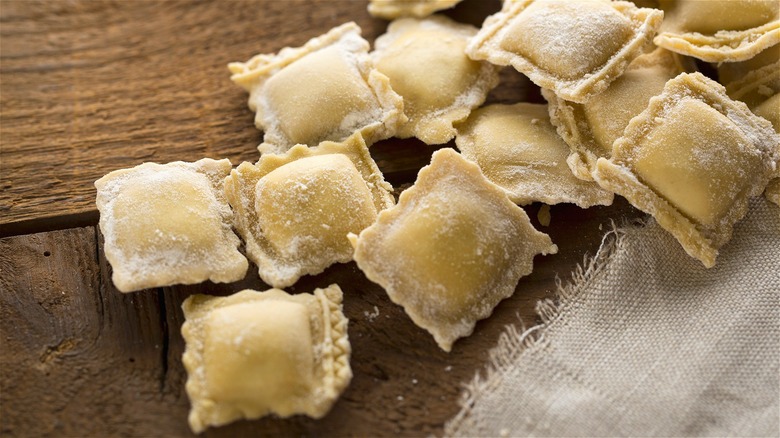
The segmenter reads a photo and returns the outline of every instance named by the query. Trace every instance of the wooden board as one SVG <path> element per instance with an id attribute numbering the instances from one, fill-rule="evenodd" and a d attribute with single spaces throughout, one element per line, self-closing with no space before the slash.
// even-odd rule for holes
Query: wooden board
<path id="1" fill-rule="evenodd" d="M 0 434 L 6 436 L 190 436 L 186 420 L 189 405 L 184 388 L 181 302 L 191 293 L 227 294 L 246 288 L 265 289 L 252 266 L 246 280 L 230 285 L 205 284 L 121 294 L 113 287 L 97 227 L 93 181 L 110 171 L 148 161 L 195 160 L 204 156 L 254 161 L 262 134 L 254 128 L 244 92 L 229 81 L 226 62 L 246 59 L 258 52 L 274 52 L 285 45 L 299 45 L 343 22 L 356 20 L 370 41 L 385 30 L 386 22 L 368 17 L 364 1 L 315 1 L 147 2 L 69 1 L 6 1 L 0 4 L 0 236 L 0 276 Z M 412 324 L 401 308 L 391 303 L 381 288 L 365 279 L 353 263 L 335 266 L 320 275 L 301 279 L 290 291 L 307 291 L 336 282 L 344 289 L 355 378 L 327 418 L 317 421 L 302 417 L 242 421 L 204 433 L 212 437 L 300 435 L 345 436 L 427 435 L 441 432 L 443 423 L 457 412 L 461 385 L 485 366 L 489 352 L 507 324 L 535 324 L 535 301 L 553 293 L 557 279 L 566 280 L 585 254 L 594 254 L 611 221 L 642 215 L 619 199 L 614 206 L 584 210 L 568 205 L 552 206 L 552 225 L 543 228 L 560 247 L 559 255 L 536 258 L 534 274 L 522 279 L 515 295 L 500 304 L 492 317 L 478 324 L 474 336 L 458 341 L 450 355 L 439 350 L 428 333 Z M 410 183 L 435 149 L 414 140 L 390 140 L 375 144 L 370 151 L 389 180 L 398 187 Z M 488 102 L 540 101 L 539 91 L 522 76 L 507 68 Z M 447 14 L 460 21 L 475 24 L 500 7 L 500 1 L 467 0 Z M 538 204 L 526 208 L 536 226 Z"/>
<path id="2" fill-rule="evenodd" d="M 257 278 L 254 265 L 244 281 L 232 284 L 183 286 L 123 294 L 114 289 L 97 228 L 87 227 L 0 239 L 0 406 L 2 410 L 1 432 L 10 436 L 103 436 L 120 434 L 138 436 L 191 436 L 186 420 L 189 404 L 184 388 L 186 377 L 181 361 L 184 346 L 180 331 L 183 320 L 180 303 L 191 293 L 229 294 L 246 288 L 267 289 Z M 319 276 L 305 277 L 289 290 L 300 293 L 337 282 L 345 292 L 345 313 L 350 320 L 349 334 L 352 345 L 353 382 L 328 416 L 318 421 L 302 417 L 241 422 L 207 431 L 207 437 L 302 435 L 354 436 L 426 435 L 440 432 L 444 422 L 457 413 L 461 385 L 486 365 L 489 349 L 495 345 L 506 324 L 524 323 L 527 327 L 536 323 L 535 302 L 554 293 L 557 278 L 565 281 L 586 253 L 594 253 L 615 215 L 636 215 L 635 211 L 621 201 L 615 206 L 582 210 L 572 206 L 553 206 L 551 227 L 546 229 L 560 248 L 560 254 L 535 259 L 535 273 L 521 280 L 514 295 L 500 304 L 492 317 L 479 323 L 473 336 L 458 341 L 450 354 L 441 351 L 428 333 L 414 325 L 400 307 L 391 303 L 382 289 L 364 278 L 354 263 L 333 266 Z M 527 208 L 533 217 L 538 205 Z"/>
<path id="3" fill-rule="evenodd" d="M 369 17 L 364 1 L 302 0 L 230 1 L 229 6 L 217 1 L 75 1 L 5 1 L 0 8 L 0 111 L 2 115 L 2 142 L 0 146 L 0 230 L 5 236 L 47 227 L 47 220 L 66 228 L 65 215 L 80 225 L 96 223 L 94 181 L 110 171 L 146 162 L 193 161 L 203 157 L 231 159 L 235 164 L 260 158 L 255 148 L 263 136 L 253 125 L 253 115 L 246 107 L 247 94 L 229 80 L 228 62 L 245 60 L 257 53 L 273 53 L 285 46 L 298 46 L 340 24 L 354 19 L 370 41 L 385 31 L 386 22 Z M 449 15 L 478 25 L 487 14 L 499 8 L 499 1 L 470 0 Z M 507 82 L 493 99 L 511 101 L 525 99 L 527 90 L 535 90 L 518 74 L 509 74 Z M 391 147 L 375 148 L 392 158 L 414 156 L 419 142 L 390 142 Z M 408 160 L 382 160 L 385 172 L 409 170 Z"/>

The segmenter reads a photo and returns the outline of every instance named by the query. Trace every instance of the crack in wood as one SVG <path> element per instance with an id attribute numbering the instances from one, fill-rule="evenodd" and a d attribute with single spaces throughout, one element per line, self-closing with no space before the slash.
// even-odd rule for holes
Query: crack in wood
<path id="1" fill-rule="evenodd" d="M 46 364 L 55 358 L 63 354 L 74 347 L 77 343 L 71 339 L 61 339 L 57 344 L 53 345 L 47 345 L 39 358 L 40 364 Z"/>
<path id="2" fill-rule="evenodd" d="M 168 356 L 170 339 L 169 330 L 167 319 L 167 313 L 164 294 L 164 290 L 160 288 L 156 290 L 158 299 L 160 326 L 162 336 L 161 361 L 161 370 L 159 384 L 159 390 L 161 394 L 165 392 L 168 370 Z"/>
<path id="3" fill-rule="evenodd" d="M 99 228 L 96 226 L 93 227 L 94 233 L 95 265 L 98 269 L 97 276 L 97 288 L 96 293 L 98 300 L 98 306 L 99 322 L 97 331 L 96 340 L 101 338 L 105 322 L 105 309 L 104 296 L 106 289 L 106 285 L 103 276 L 103 266 L 101 262 L 101 234 Z"/>
<path id="4" fill-rule="evenodd" d="M 90 210 L 77 213 L 43 217 L 0 224 L 0 238 L 37 233 L 62 230 L 90 226 L 97 226 L 99 218 L 98 210 Z"/>

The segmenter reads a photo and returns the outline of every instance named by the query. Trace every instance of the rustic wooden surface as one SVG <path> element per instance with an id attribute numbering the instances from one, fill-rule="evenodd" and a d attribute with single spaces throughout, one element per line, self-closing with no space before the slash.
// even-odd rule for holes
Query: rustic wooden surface
<path id="1" fill-rule="evenodd" d="M 256 161 L 261 133 L 254 129 L 244 92 L 230 83 L 225 63 L 301 43 L 351 19 L 357 22 L 371 42 L 387 25 L 367 15 L 364 1 L 156 2 L 140 1 L 3 1 L 0 5 L 0 236 L 0 286 L 0 433 L 4 436 L 190 436 L 186 420 L 189 404 L 184 389 L 181 301 L 192 293 L 226 294 L 246 288 L 265 289 L 252 265 L 246 280 L 233 284 L 181 286 L 121 295 L 112 285 L 96 221 L 93 181 L 109 171 L 151 161 L 193 160 L 206 157 Z M 391 303 L 381 288 L 365 279 L 353 263 L 331 267 L 320 275 L 301 279 L 290 291 L 307 291 L 336 282 L 344 289 L 352 351 L 353 382 L 326 418 L 317 421 L 302 417 L 243 421 L 206 431 L 205 436 L 420 436 L 441 433 L 443 423 L 457 412 L 461 385 L 487 364 L 488 353 L 507 324 L 535 324 L 535 301 L 553 293 L 557 279 L 565 280 L 586 254 L 594 254 L 611 221 L 640 216 L 638 212 L 619 199 L 614 206 L 583 210 L 570 205 L 552 206 L 552 225 L 540 228 L 536 220 L 537 204 L 526 208 L 537 227 L 549 233 L 561 250 L 558 255 L 536 258 L 534 274 L 520 280 L 516 294 L 499 305 L 492 317 L 478 324 L 474 336 L 458 341 L 449 355 L 438 349 L 429 334 L 413 325 L 400 307 Z M 411 183 L 434 149 L 413 140 L 390 140 L 374 145 L 370 151 L 389 180 L 397 186 Z M 492 102 L 540 101 L 538 90 L 516 72 L 504 70 L 501 86 L 488 98 Z M 447 14 L 460 21 L 479 25 L 486 15 L 499 8 L 499 1 L 467 0 Z"/>

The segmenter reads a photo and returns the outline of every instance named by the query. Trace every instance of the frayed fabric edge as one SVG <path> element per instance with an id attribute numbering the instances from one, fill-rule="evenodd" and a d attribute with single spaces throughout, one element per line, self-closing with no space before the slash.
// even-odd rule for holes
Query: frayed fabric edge
<path id="1" fill-rule="evenodd" d="M 501 384 L 502 376 L 509 371 L 518 358 L 529 348 L 544 346 L 547 342 L 544 337 L 545 331 L 559 319 L 563 313 L 607 266 L 613 254 L 622 247 L 628 229 L 642 228 L 648 225 L 653 219 L 637 219 L 632 221 L 626 221 L 619 226 L 613 221 L 610 229 L 603 237 L 600 246 L 595 255 L 585 255 L 582 263 L 578 265 L 572 273 L 569 283 L 564 285 L 559 277 L 556 278 L 556 290 L 554 299 L 544 299 L 537 302 L 536 311 L 542 322 L 528 329 L 521 320 L 518 325 L 508 324 L 500 335 L 496 345 L 489 352 L 488 362 L 483 371 L 478 370 L 470 382 L 463 385 L 464 389 L 459 401 L 460 411 L 444 425 L 444 437 L 453 436 L 453 431 L 473 421 L 468 417 L 478 399 Z"/>

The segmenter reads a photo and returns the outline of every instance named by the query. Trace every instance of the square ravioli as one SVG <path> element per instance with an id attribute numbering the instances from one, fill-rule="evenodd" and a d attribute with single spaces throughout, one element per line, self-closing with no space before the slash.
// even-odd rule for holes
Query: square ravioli
<path id="1" fill-rule="evenodd" d="M 402 17 L 414 17 L 421 18 L 426 17 L 437 11 L 451 8 L 463 0 L 369 0 L 368 11 L 372 16 L 387 19 L 394 19 Z"/>
<path id="2" fill-rule="evenodd" d="M 188 297 L 182 305 L 185 321 L 182 327 L 182 334 L 186 344 L 183 361 L 188 377 L 185 388 L 191 403 L 189 425 L 196 434 L 209 427 L 223 425 L 239 419 L 256 419 L 272 413 L 281 417 L 302 414 L 315 418 L 323 418 L 350 382 L 352 373 L 349 362 L 351 351 L 347 330 L 348 321 L 342 312 L 342 290 L 335 284 L 323 289 L 316 289 L 313 294 L 305 293 L 291 295 L 277 288 L 262 292 L 245 290 L 226 297 L 195 295 Z"/>
<path id="3" fill-rule="evenodd" d="M 245 63 L 231 63 L 229 67 L 232 73 L 231 79 L 250 93 L 248 104 L 250 109 L 256 112 L 255 125 L 265 132 L 263 142 L 258 148 L 261 153 L 283 153 L 296 144 L 315 145 L 323 141 L 342 141 L 356 132 L 360 132 L 369 144 L 393 136 L 398 126 L 406 121 L 402 98 L 392 90 L 389 79 L 375 69 L 368 54 L 369 43 L 360 36 L 360 28 L 354 23 L 347 23 L 311 40 L 300 48 L 285 48 L 275 55 L 257 55 Z"/>
<path id="4" fill-rule="evenodd" d="M 780 2 L 774 0 L 660 0 L 660 7 L 665 11 L 665 19 L 658 36 L 654 40 L 655 44 L 675 52 L 701 59 L 708 62 L 735 62 L 750 59 L 763 50 L 780 42 Z"/>
<path id="5" fill-rule="evenodd" d="M 661 93 L 666 82 L 684 71 L 692 71 L 695 67 L 692 62 L 688 62 L 680 56 L 661 48 L 636 58 L 622 75 L 609 85 L 605 91 L 593 97 L 583 104 L 566 101 L 548 90 L 542 90 L 542 94 L 549 103 L 551 121 L 571 149 L 571 153 L 567 161 L 573 173 L 579 178 L 593 181 L 592 175 L 599 157 L 610 158 L 614 140 L 620 137 L 631 119 L 642 112 L 647 106 L 650 98 Z"/>
<path id="6" fill-rule="evenodd" d="M 612 193 L 601 188 L 595 182 L 578 179 L 567 166 L 566 159 L 570 152 L 569 148 L 550 123 L 547 105 L 519 103 L 512 105 L 490 105 L 474 111 L 468 119 L 458 126 L 457 146 L 464 157 L 478 164 L 486 178 L 506 191 L 512 201 L 521 205 L 539 201 L 547 204 L 572 203 L 584 208 L 596 205 L 611 205 L 614 197 Z"/>
<path id="7" fill-rule="evenodd" d="M 748 75 L 757 70 L 763 69 L 773 64 L 780 62 L 780 44 L 775 44 L 774 46 L 762 51 L 753 57 L 747 60 L 739 62 L 731 62 L 719 63 L 717 66 L 717 76 L 720 83 L 728 88 L 733 84 L 741 81 Z"/>
<path id="8" fill-rule="evenodd" d="M 377 69 L 389 78 L 393 89 L 403 97 L 404 111 L 409 120 L 397 130 L 396 136 L 401 138 L 416 137 L 428 144 L 441 144 L 449 141 L 456 135 L 452 123 L 465 119 L 472 110 L 484 102 L 488 93 L 499 83 L 498 68 L 490 63 L 471 60 L 464 52 L 467 41 L 478 32 L 473 26 L 457 23 L 443 16 L 434 16 L 423 20 L 411 19 L 396 20 L 390 24 L 387 33 L 377 38 L 372 58 Z"/>
<path id="9" fill-rule="evenodd" d="M 613 81 L 619 77 L 633 59 L 653 48 L 652 39 L 663 18 L 663 12 L 655 9 L 638 8 L 629 2 L 602 0 L 569 1 L 565 0 L 510 0 L 505 2 L 501 12 L 488 18 L 477 36 L 472 39 L 465 52 L 475 60 L 485 60 L 500 65 L 511 65 L 541 87 L 552 90 L 563 99 L 580 103 L 601 92 Z"/>
<path id="10" fill-rule="evenodd" d="M 625 197 L 636 207 L 653 215 L 660 225 L 674 236 L 688 253 L 709 268 L 714 266 L 718 251 L 730 238 L 734 224 L 746 214 L 749 197 L 761 195 L 770 177 L 777 173 L 777 162 L 780 157 L 780 138 L 769 122 L 752 114 L 744 103 L 731 100 L 722 86 L 698 73 L 683 74 L 667 83 L 662 94 L 651 99 L 649 107 L 630 122 L 623 137 L 615 141 L 611 160 L 599 159 L 595 176 L 600 185 Z"/>
<path id="11" fill-rule="evenodd" d="M 477 321 L 489 316 L 499 302 L 513 294 L 520 278 L 531 273 L 535 254 L 552 254 L 558 251 L 548 236 L 534 229 L 524 211 L 511 202 L 502 190 L 485 179 L 478 167 L 447 147 L 434 153 L 430 165 L 420 170 L 416 183 L 402 193 L 396 206 L 382 212 L 375 223 L 356 236 L 349 236 L 355 247 L 355 260 L 368 279 L 381 285 L 394 303 L 401 305 L 415 324 L 431 333 L 439 346 L 448 353 L 456 339 L 471 334 Z"/>
<path id="12" fill-rule="evenodd" d="M 113 269 L 112 280 L 119 291 L 126 292 L 178 284 L 192 284 L 210 280 L 214 282 L 231 282 L 243 279 L 249 264 L 238 248 L 241 243 L 232 230 L 233 214 L 223 194 L 223 181 L 232 168 L 229 160 L 202 159 L 194 163 L 176 162 L 165 164 L 145 163 L 133 168 L 113 171 L 95 182 L 97 193 L 96 203 L 100 214 L 99 225 L 105 240 L 105 255 Z"/>
<path id="13" fill-rule="evenodd" d="M 779 130 L 777 121 L 780 116 L 780 111 L 770 111 L 771 103 L 766 104 L 780 93 L 780 43 L 747 61 L 737 63 L 721 64 L 718 69 L 719 78 L 722 84 L 726 86 L 727 93 L 733 99 L 745 102 L 754 113 L 762 113 L 761 116 L 771 121 L 777 130 Z"/>
<path id="14" fill-rule="evenodd" d="M 727 93 L 731 98 L 745 102 L 753 113 L 771 122 L 775 131 L 780 133 L 780 43 L 745 62 L 721 64 L 718 69 L 719 77 L 726 88 Z M 779 175 L 769 183 L 765 192 L 765 196 L 774 203 L 780 205 L 780 173 Z"/>
<path id="15" fill-rule="evenodd" d="M 236 227 L 246 243 L 246 251 L 251 260 L 257 264 L 259 275 L 265 283 L 280 288 L 292 285 L 303 275 L 320 273 L 333 263 L 351 261 L 353 250 L 346 236 L 349 232 L 358 233 L 374 222 L 378 212 L 393 205 L 392 187 L 384 180 L 359 133 L 342 143 L 324 142 L 315 148 L 298 145 L 289 150 L 285 155 L 264 155 L 255 165 L 245 162 L 237 167 L 226 180 L 226 195 L 236 214 Z"/>

